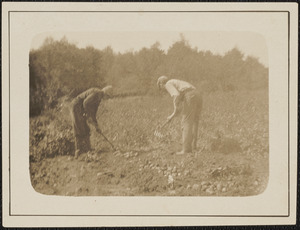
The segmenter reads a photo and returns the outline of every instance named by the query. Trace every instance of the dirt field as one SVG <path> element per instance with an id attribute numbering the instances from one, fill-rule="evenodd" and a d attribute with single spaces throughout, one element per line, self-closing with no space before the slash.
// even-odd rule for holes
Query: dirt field
<path id="1" fill-rule="evenodd" d="M 74 148 L 72 133 L 69 119 L 68 100 L 62 100 L 59 107 L 54 111 L 49 111 L 41 116 L 30 119 L 30 170 L 32 184 L 36 191 L 44 194 L 74 196 L 89 196 L 93 195 L 106 196 L 235 196 L 243 196 L 256 195 L 263 192 L 267 186 L 269 173 L 268 100 L 268 93 L 264 91 L 244 92 L 213 93 L 204 95 L 204 106 L 199 129 L 198 151 L 184 155 L 176 155 L 175 152 L 180 150 L 181 144 L 180 118 L 176 119 L 162 130 L 163 138 L 159 138 L 153 135 L 157 125 L 163 122 L 172 111 L 172 102 L 169 96 L 147 97 L 134 97 L 110 99 L 101 103 L 97 116 L 100 125 L 103 132 L 118 150 L 114 152 L 103 138 L 92 129 L 91 142 L 94 150 L 88 153 L 83 154 L 77 159 L 73 158 Z"/>

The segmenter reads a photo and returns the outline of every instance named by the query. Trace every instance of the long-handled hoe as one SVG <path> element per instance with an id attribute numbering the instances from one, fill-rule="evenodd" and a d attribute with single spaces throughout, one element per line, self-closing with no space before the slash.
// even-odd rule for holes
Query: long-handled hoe
<path id="1" fill-rule="evenodd" d="M 163 138 L 164 135 L 158 130 L 160 130 L 166 126 L 170 121 L 171 120 L 167 120 L 164 124 L 163 122 L 163 125 L 156 128 L 155 132 L 154 130 L 154 135 L 160 138 Z"/>
<path id="2" fill-rule="evenodd" d="M 98 127 L 96 130 L 99 134 L 103 136 L 103 137 L 111 146 L 114 151 L 116 151 L 116 148 L 114 146 L 107 138 Z"/>
<path id="3" fill-rule="evenodd" d="M 122 150 L 118 148 L 115 148 L 115 147 L 102 132 L 97 126 L 96 130 L 105 140 L 105 141 L 109 143 L 113 150 L 116 151 L 118 150 L 123 152 L 130 151 L 128 150 Z M 160 129 L 161 129 L 165 127 L 170 121 L 171 120 L 168 120 L 155 130 L 154 135 L 160 138 L 160 139 L 163 138 L 163 134 L 157 130 Z M 138 150 L 133 150 L 136 151 Z M 155 149 L 157 149 L 156 147 Z"/>
<path id="4" fill-rule="evenodd" d="M 171 121 L 169 120 L 168 120 L 165 122 L 160 126 L 158 126 L 154 132 L 154 135 L 159 138 L 157 139 L 160 141 L 164 139 L 165 139 L 165 135 L 160 131 Z M 179 144 L 178 142 L 173 140 L 168 140 L 177 146 Z M 172 154 L 173 154 L 177 151 L 175 150 L 171 150 L 171 151 L 167 153 Z"/>

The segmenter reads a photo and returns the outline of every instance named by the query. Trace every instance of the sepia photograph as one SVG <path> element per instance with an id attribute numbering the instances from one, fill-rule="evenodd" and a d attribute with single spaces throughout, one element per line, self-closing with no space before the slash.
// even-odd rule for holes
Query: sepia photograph
<path id="1" fill-rule="evenodd" d="M 298 15 L 297 4 L 266 3 L 262 4 L 156 3 L 139 4 L 135 3 L 3 3 L 2 16 L 2 119 L 3 227 L 77 227 L 176 226 L 275 225 L 294 225 L 296 221 L 297 175 L 297 101 Z"/>
<path id="2" fill-rule="evenodd" d="M 34 38 L 29 55 L 30 88 L 30 173 L 32 185 L 37 192 L 49 195 L 82 196 L 228 196 L 250 196 L 262 193 L 267 186 L 269 169 L 268 62 L 267 48 L 263 37 L 255 33 L 229 32 L 178 32 L 71 33 L 46 33 Z"/>

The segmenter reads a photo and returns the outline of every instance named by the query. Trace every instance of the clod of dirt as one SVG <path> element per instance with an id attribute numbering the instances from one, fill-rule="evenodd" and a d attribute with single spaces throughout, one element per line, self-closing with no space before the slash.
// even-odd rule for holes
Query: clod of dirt
<path id="1" fill-rule="evenodd" d="M 233 138 L 226 137 L 223 135 L 219 133 L 217 133 L 215 137 L 212 138 L 210 150 L 213 152 L 217 152 L 226 154 L 239 152 L 242 150 L 241 146 L 239 142 Z"/>
<path id="2" fill-rule="evenodd" d="M 199 184 L 194 184 L 192 188 L 194 190 L 198 190 L 200 188 Z"/>
<path id="3" fill-rule="evenodd" d="M 169 175 L 168 178 L 168 184 L 173 190 L 174 186 L 174 179 L 172 175 Z"/>
<path id="4" fill-rule="evenodd" d="M 221 191 L 222 190 L 222 186 L 219 182 L 216 187 L 217 191 Z"/>
<path id="5" fill-rule="evenodd" d="M 204 191 L 209 194 L 210 194 L 210 195 L 214 193 L 213 186 L 211 186 Z"/>

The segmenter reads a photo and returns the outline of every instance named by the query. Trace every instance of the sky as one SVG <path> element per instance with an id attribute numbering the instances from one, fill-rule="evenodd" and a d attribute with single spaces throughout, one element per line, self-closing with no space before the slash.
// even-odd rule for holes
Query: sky
<path id="1" fill-rule="evenodd" d="M 238 48 L 243 53 L 245 57 L 249 56 L 256 57 L 264 65 L 268 68 L 268 54 L 267 45 L 262 35 L 252 32 L 225 32 L 219 31 L 215 32 L 211 31 L 187 32 L 183 31 L 165 32 L 128 32 L 51 32 L 43 33 L 36 36 L 32 39 L 31 49 L 38 49 L 47 37 L 51 37 L 55 40 L 59 40 L 65 37 L 71 43 L 75 44 L 80 48 L 84 48 L 87 46 L 92 46 L 101 50 L 110 45 L 115 52 L 123 53 L 127 51 L 137 51 L 145 47 L 147 48 L 151 47 L 154 43 L 159 42 L 162 50 L 167 51 L 171 45 L 180 40 L 182 34 L 192 48 L 196 48 L 200 51 L 210 51 L 214 54 L 224 55 L 228 51 L 234 48 Z"/>

